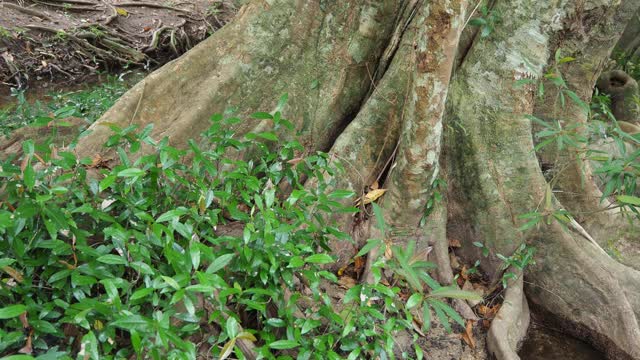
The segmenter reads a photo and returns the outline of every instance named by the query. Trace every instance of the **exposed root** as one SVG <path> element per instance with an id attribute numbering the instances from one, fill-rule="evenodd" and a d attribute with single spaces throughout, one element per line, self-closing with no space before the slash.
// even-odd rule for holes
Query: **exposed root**
<path id="1" fill-rule="evenodd" d="M 173 6 L 142 2 L 120 4 L 111 0 L 88 1 L 34 0 L 35 5 L 25 6 L 0 1 L 0 23 L 7 22 L 2 42 L 5 47 L 3 52 L 9 54 L 6 66 L 0 61 L 0 82 L 13 87 L 24 88 L 45 75 L 70 81 L 87 75 L 87 68 L 93 74 L 98 67 L 111 70 L 118 67 L 134 65 L 147 67 L 151 63 L 163 63 L 183 53 L 225 24 L 235 11 L 235 7 L 230 2 L 219 2 L 214 14 L 205 3 L 199 0 L 189 3 L 193 8 L 186 9 Z M 169 31 L 149 31 L 158 20 L 170 25 Z M 121 6 L 141 6 L 134 12 L 128 12 Z M 33 16 L 43 20 L 32 22 Z M 10 62 L 16 65 L 12 68 Z"/>
<path id="2" fill-rule="evenodd" d="M 154 8 L 167 9 L 175 11 L 184 13 L 191 14 L 191 11 L 186 10 L 178 8 L 171 6 L 154 3 L 146 2 L 125 2 L 121 3 L 118 3 L 118 6 L 125 7 L 147 7 Z"/>
<path id="3" fill-rule="evenodd" d="M 15 4 L 3 2 L 4 3 L 0 3 L 0 7 L 3 7 L 15 10 L 29 15 L 38 17 L 42 19 L 48 20 L 52 19 L 47 15 L 41 12 L 34 9 L 23 7 Z"/>
<path id="4" fill-rule="evenodd" d="M 588 340 L 611 358 L 620 359 L 640 359 L 640 329 L 638 321 L 640 317 L 640 296 L 637 291 L 640 287 L 640 273 L 616 262 L 593 247 L 585 247 L 561 230 L 558 225 L 543 235 L 544 243 L 539 242 L 540 252 L 538 263 L 531 268 L 527 290 L 531 303 L 547 314 L 552 314 L 549 320 L 556 323 L 564 330 L 579 338 Z"/>
<path id="5" fill-rule="evenodd" d="M 530 314 L 527 300 L 524 294 L 523 285 L 523 276 L 521 272 L 516 269 L 509 269 L 517 275 L 517 279 L 510 280 L 507 288 L 504 301 L 496 316 L 493 320 L 487 336 L 487 345 L 489 352 L 499 360 L 519 360 L 517 353 L 518 348 L 525 336 L 530 322 Z"/>

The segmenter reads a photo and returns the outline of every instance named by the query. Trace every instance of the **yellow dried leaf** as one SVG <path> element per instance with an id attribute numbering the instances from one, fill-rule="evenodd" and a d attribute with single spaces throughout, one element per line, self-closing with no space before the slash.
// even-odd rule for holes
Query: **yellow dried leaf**
<path id="1" fill-rule="evenodd" d="M 384 256 L 387 260 L 391 259 L 393 256 L 393 252 L 390 244 L 388 242 L 386 245 Z"/>
<path id="2" fill-rule="evenodd" d="M 473 336 L 473 322 L 469 320 L 466 325 L 465 331 L 462 335 L 462 338 L 471 348 L 475 348 L 475 340 Z"/>
<path id="3" fill-rule="evenodd" d="M 375 189 L 370 191 L 362 197 L 357 199 L 356 202 L 356 206 L 365 205 L 371 203 L 375 201 L 383 195 L 386 191 L 386 189 Z"/>
<path id="4" fill-rule="evenodd" d="M 22 283 L 24 279 L 22 273 L 19 271 L 15 269 L 10 266 L 5 266 L 1 269 L 9 275 L 19 283 Z"/>
<path id="5" fill-rule="evenodd" d="M 115 8 L 117 13 L 117 14 L 121 16 L 126 16 L 124 17 L 128 16 L 128 12 L 127 10 L 122 8 L 117 7 Z"/>

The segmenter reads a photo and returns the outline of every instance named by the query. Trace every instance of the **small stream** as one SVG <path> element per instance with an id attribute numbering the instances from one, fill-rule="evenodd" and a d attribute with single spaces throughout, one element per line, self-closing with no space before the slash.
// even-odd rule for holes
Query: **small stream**
<path id="1" fill-rule="evenodd" d="M 532 321 L 526 338 L 519 353 L 521 360 L 603 360 L 607 358 L 604 355 L 586 343 L 539 323 L 532 319 Z"/>

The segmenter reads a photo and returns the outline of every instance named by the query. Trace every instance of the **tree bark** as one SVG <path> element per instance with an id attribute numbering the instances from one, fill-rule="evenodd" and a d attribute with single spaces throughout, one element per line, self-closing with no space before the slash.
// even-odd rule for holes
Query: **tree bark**
<path id="1" fill-rule="evenodd" d="M 594 344 L 613 359 L 640 359 L 640 273 L 611 259 L 589 240 L 581 224 L 595 234 L 604 223 L 591 221 L 580 215 L 598 205 L 598 193 L 587 167 L 569 167 L 560 188 L 580 196 L 553 196 L 533 148 L 532 125 L 525 115 L 556 116 L 556 107 L 550 101 L 537 102 L 533 86 L 516 87 L 516 81 L 529 78 L 542 83 L 546 71 L 553 68 L 556 50 L 579 60 L 562 66 L 569 87 L 587 102 L 597 76 L 626 23 L 640 5 L 635 0 L 561 1 L 498 0 L 493 7 L 502 17 L 487 37 L 461 35 L 476 4 L 464 0 L 402 1 L 340 1 L 256 0 L 243 7 L 236 19 L 181 58 L 161 68 L 131 90 L 90 129 L 94 132 L 80 141 L 75 151 L 88 157 L 103 151 L 101 145 L 110 134 L 105 124 L 129 125 L 155 123 L 154 137 L 168 136 L 177 147 L 207 128 L 209 115 L 237 106 L 241 116 L 270 109 L 281 93 L 288 92 L 290 101 L 283 114 L 297 126 L 309 151 L 328 150 L 348 168 L 337 184 L 360 193 L 377 179 L 388 191 L 381 201 L 393 236 L 385 240 L 400 244 L 417 239 L 417 256 L 436 260 L 440 282 L 452 282 L 447 246 L 449 237 L 461 240 L 466 257 L 481 260 L 483 270 L 496 282 L 502 275 L 498 254 L 509 256 L 523 243 L 537 248 L 536 263 L 525 270 L 525 281 L 514 282 L 517 303 L 509 314 L 526 314 L 527 302 L 571 333 Z M 563 208 L 573 211 L 577 220 L 568 231 L 556 223 L 523 232 L 518 228 L 524 223 L 518 216 L 534 211 L 552 211 Z M 350 217 L 338 217 L 345 229 L 357 235 L 355 245 L 335 240 L 331 245 L 340 265 L 350 261 L 367 236 L 366 225 L 358 229 Z M 449 183 L 443 200 L 434 207 L 423 228 L 420 224 L 438 177 Z M 493 334 L 521 333 L 526 320 L 494 323 Z M 495 352 L 499 358 L 513 358 L 518 341 L 514 339 Z M 563 116 L 582 123 L 587 121 L 572 105 L 560 110 Z M 236 127 L 240 133 L 270 125 L 249 119 Z M 491 252 L 486 259 L 472 243 L 480 240 Z M 561 161 L 575 160 L 575 154 L 564 154 Z M 524 285 L 527 299 L 517 295 Z"/>

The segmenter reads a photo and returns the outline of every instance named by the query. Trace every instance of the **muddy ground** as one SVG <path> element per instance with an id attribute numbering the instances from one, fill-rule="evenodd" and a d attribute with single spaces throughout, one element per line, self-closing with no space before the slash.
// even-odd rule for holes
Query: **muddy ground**
<path id="1" fill-rule="evenodd" d="M 56 85 L 71 85 L 82 81 L 100 72 L 111 72 L 131 68 L 152 69 L 180 55 L 224 25 L 235 13 L 243 1 L 237 0 L 6 0 L 0 0 L 0 96 L 9 94 L 11 88 L 22 89 Z"/>

